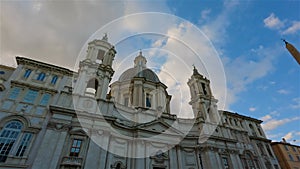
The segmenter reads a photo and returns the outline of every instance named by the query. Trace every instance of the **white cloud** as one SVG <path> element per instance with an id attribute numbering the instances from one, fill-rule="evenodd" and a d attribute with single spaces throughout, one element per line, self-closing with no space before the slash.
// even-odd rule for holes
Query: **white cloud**
<path id="1" fill-rule="evenodd" d="M 252 52 L 258 57 L 255 58 L 245 55 L 240 56 L 233 59 L 226 57 L 223 58 L 223 61 L 227 77 L 228 86 L 227 95 L 228 96 L 226 101 L 228 106 L 229 105 L 233 104 L 238 98 L 239 93 L 246 91 L 248 86 L 254 81 L 264 77 L 269 73 L 273 71 L 274 67 L 273 64 L 273 60 L 277 58 L 282 52 L 282 47 L 278 47 L 280 46 L 266 48 L 259 45 L 258 49 L 253 49 Z M 238 72 L 237 70 L 238 67 Z"/>
<path id="2" fill-rule="evenodd" d="M 300 30 L 300 21 L 295 21 L 291 23 L 293 24 L 282 32 L 283 35 L 289 34 L 293 34 Z"/>
<path id="3" fill-rule="evenodd" d="M 284 26 L 283 22 L 277 17 L 276 17 L 274 13 L 271 13 L 268 17 L 264 19 L 265 28 L 266 27 L 267 27 L 271 29 L 279 29 Z"/>
<path id="4" fill-rule="evenodd" d="M 21 55 L 46 62 L 63 66 L 72 69 L 74 68 L 75 60 L 84 42 L 98 29 L 115 19 L 129 14 L 148 11 L 169 12 L 169 9 L 163 0 L 158 3 L 133 1 L 126 2 L 104 1 L 87 1 L 83 2 L 73 1 L 63 1 L 59 3 L 54 3 L 46 1 L 38 1 L 40 2 L 30 1 L 25 4 L 19 1 L 9 2 L 1 2 L 0 8 L 1 12 L 1 17 L 0 32 L 1 36 L 0 41 L 0 53 L 1 57 L 0 64 L 10 65 L 15 64 L 14 56 Z M 109 36 L 118 30 L 111 30 L 107 32 Z"/>
<path id="5" fill-rule="evenodd" d="M 251 107 L 250 106 L 249 111 L 252 112 L 256 111 L 256 108 L 255 107 Z"/>
<path id="6" fill-rule="evenodd" d="M 271 13 L 268 17 L 263 20 L 264 24 L 264 26 L 270 29 L 276 30 L 282 35 L 294 34 L 298 32 L 299 32 L 300 28 L 300 21 L 291 21 L 287 19 L 283 20 L 281 20 L 273 13 Z"/>
<path id="7" fill-rule="evenodd" d="M 286 95 L 290 93 L 289 91 L 284 89 L 279 89 L 281 90 L 277 90 L 277 93 Z"/>
<path id="8" fill-rule="evenodd" d="M 284 136 L 282 137 L 285 138 L 287 140 L 291 140 L 293 137 L 293 132 L 289 132 Z"/>
<path id="9" fill-rule="evenodd" d="M 260 118 L 262 121 L 267 121 L 271 119 L 272 117 L 272 116 L 268 114 L 269 115 L 266 115 Z"/>
<path id="10" fill-rule="evenodd" d="M 208 19 L 208 15 L 211 13 L 211 9 L 206 9 L 202 11 L 201 12 L 201 19 L 204 20 Z"/>
<path id="11" fill-rule="evenodd" d="M 300 109 L 300 97 L 296 98 L 295 98 L 291 101 L 293 101 L 293 104 L 289 106 L 292 108 L 295 109 Z"/>
<path id="12" fill-rule="evenodd" d="M 264 123 L 262 125 L 263 129 L 267 131 L 275 129 L 280 126 L 290 122 L 295 121 L 300 119 L 300 117 L 292 117 L 294 118 L 290 118 L 278 119 L 280 120 L 276 119 L 272 119 L 274 118 L 269 119 Z"/>
<path id="13" fill-rule="evenodd" d="M 267 131 L 265 133 L 267 137 L 268 138 L 273 140 L 274 141 L 280 141 L 283 134 L 281 133 L 277 133 L 273 134 L 275 133 L 269 133 L 271 132 Z M 279 138 L 280 138 L 279 140 L 275 140 Z"/>

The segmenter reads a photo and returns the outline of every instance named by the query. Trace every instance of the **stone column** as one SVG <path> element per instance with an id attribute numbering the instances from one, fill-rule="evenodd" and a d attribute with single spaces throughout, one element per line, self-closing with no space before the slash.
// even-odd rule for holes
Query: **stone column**
<path id="1" fill-rule="evenodd" d="M 173 147 L 173 148 L 169 150 L 169 156 L 170 164 L 169 162 L 170 168 L 171 169 L 179 169 L 179 165 L 178 160 L 177 162 L 178 157 L 176 153 L 176 147 Z"/>
<path id="2" fill-rule="evenodd" d="M 181 156 L 182 151 L 181 150 L 180 146 L 176 146 L 176 153 L 177 159 L 178 169 L 184 169 L 182 162 L 183 160 Z"/>
<path id="3" fill-rule="evenodd" d="M 56 168 L 59 163 L 60 158 L 63 150 L 63 146 L 67 135 L 67 131 L 61 131 L 47 130 L 41 145 L 38 152 L 37 156 L 33 164 L 32 169 L 51 169 Z"/>
<path id="4" fill-rule="evenodd" d="M 89 146 L 86 159 L 85 163 L 85 167 L 83 168 L 91 168 L 95 169 L 99 168 L 100 164 L 99 164 L 101 157 L 100 159 L 100 154 L 101 150 L 99 146 L 99 145 L 96 144 L 93 140 L 94 139 L 90 139 Z"/>
<path id="5" fill-rule="evenodd" d="M 100 140 L 99 141 L 102 146 L 101 148 L 100 159 L 97 160 L 100 160 L 100 169 L 107 169 L 105 168 L 106 164 L 108 155 L 109 152 L 108 152 L 110 141 L 110 133 L 106 132 L 102 132 L 104 133 L 100 136 L 102 137 L 97 137 L 98 139 L 102 139 Z"/>
<path id="6" fill-rule="evenodd" d="M 144 169 L 145 167 L 145 158 L 144 160 L 145 152 L 145 144 L 143 140 L 137 140 L 133 143 L 136 145 L 132 145 L 137 149 L 135 149 L 135 153 L 138 158 L 135 159 L 135 167 L 133 168 L 140 169 Z"/>

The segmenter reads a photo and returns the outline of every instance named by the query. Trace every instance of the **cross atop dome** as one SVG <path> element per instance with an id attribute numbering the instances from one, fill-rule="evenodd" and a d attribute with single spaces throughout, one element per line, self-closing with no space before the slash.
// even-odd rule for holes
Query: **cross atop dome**
<path id="1" fill-rule="evenodd" d="M 138 57 L 137 55 L 134 61 L 134 67 L 138 67 L 139 71 L 140 71 L 146 68 L 146 64 L 147 62 L 146 58 L 142 55 L 142 50 L 140 49 Z"/>

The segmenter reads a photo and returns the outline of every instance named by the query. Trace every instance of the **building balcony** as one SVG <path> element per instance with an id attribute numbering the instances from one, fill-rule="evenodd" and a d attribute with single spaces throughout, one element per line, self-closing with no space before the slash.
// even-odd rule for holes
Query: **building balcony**
<path id="1" fill-rule="evenodd" d="M 74 166 L 81 166 L 83 162 L 83 158 L 79 157 L 74 157 L 67 156 L 63 157 L 61 165 L 66 165 L 71 166 L 69 165 Z"/>

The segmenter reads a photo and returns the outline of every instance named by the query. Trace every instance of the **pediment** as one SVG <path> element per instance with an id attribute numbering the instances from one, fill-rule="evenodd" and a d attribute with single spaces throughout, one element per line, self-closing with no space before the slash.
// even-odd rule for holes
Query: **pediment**
<path id="1" fill-rule="evenodd" d="M 150 122 L 142 124 L 138 126 L 138 129 L 150 131 L 154 132 L 158 132 L 168 134 L 179 135 L 183 135 L 183 132 L 180 131 L 173 127 L 172 128 L 172 124 L 169 124 L 161 120 L 157 120 L 159 119 L 155 120 L 154 120 Z"/>
<path id="2" fill-rule="evenodd" d="M 73 128 L 68 132 L 72 135 L 79 135 L 86 136 L 86 132 L 81 128 L 77 128 L 75 127 Z"/>

